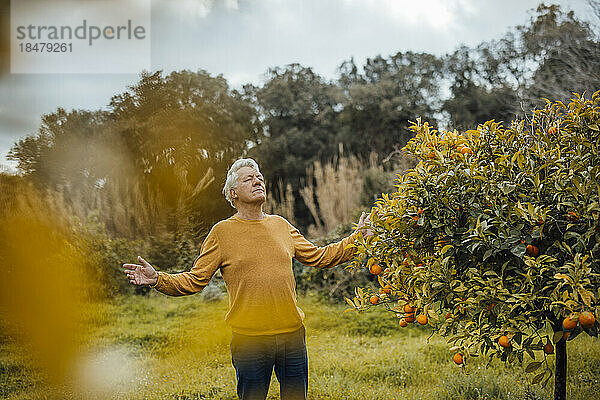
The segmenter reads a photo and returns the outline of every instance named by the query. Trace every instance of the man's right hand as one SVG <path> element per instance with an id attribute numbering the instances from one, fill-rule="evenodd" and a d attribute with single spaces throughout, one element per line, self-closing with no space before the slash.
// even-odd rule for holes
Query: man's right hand
<path id="1" fill-rule="evenodd" d="M 140 256 L 138 256 L 138 261 L 142 265 L 134 264 L 123 264 L 123 268 L 125 268 L 125 272 L 131 284 L 138 285 L 152 285 L 156 284 L 158 278 L 158 274 L 156 270 L 145 260 Z"/>

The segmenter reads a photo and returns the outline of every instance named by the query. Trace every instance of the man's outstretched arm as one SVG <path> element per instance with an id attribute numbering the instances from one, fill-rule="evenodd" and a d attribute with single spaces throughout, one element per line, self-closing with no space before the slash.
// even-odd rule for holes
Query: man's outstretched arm
<path id="1" fill-rule="evenodd" d="M 291 229 L 291 234 L 294 241 L 295 251 L 295 258 L 302 263 L 309 266 L 313 266 L 321 268 L 330 268 L 339 264 L 350 260 L 354 253 L 354 248 L 347 248 L 348 244 L 353 244 L 360 232 L 365 238 L 372 235 L 367 222 L 370 215 L 363 212 L 360 218 L 356 231 L 349 236 L 338 242 L 332 243 L 323 247 L 318 247 L 309 241 L 294 227 L 290 225 Z"/>
<path id="2" fill-rule="evenodd" d="M 207 285 L 214 274 L 221 264 L 221 259 L 220 250 L 216 233 L 212 230 L 204 241 L 199 255 L 196 259 L 193 266 L 190 271 L 174 274 L 170 274 L 163 272 L 158 272 L 147 262 L 143 258 L 139 257 L 138 258 L 142 265 L 132 264 L 124 264 L 125 271 L 131 283 L 137 285 L 150 285 L 158 291 L 165 294 L 173 296 L 180 296 L 194 294 L 202 290 Z"/>
<path id="3" fill-rule="evenodd" d="M 131 284 L 142 286 L 145 285 L 155 285 L 158 278 L 158 274 L 156 270 L 145 260 L 140 256 L 138 256 L 138 261 L 142 265 L 134 264 L 123 264 L 123 268 L 125 268 L 125 272 Z"/>

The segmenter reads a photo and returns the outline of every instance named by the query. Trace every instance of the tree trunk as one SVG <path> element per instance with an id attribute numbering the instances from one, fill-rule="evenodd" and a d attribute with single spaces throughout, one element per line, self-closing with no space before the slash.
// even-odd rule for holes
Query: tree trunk
<path id="1" fill-rule="evenodd" d="M 566 340 L 563 336 L 556 344 L 556 354 L 555 377 L 554 400 L 566 400 L 566 383 L 567 361 Z"/>

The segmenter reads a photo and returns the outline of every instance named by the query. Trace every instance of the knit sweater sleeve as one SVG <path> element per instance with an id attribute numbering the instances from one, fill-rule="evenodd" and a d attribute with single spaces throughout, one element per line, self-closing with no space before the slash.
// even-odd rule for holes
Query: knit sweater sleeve
<path id="1" fill-rule="evenodd" d="M 316 246 L 305 238 L 298 230 L 290 224 L 290 231 L 294 244 L 295 253 L 294 258 L 306 265 L 321 268 L 330 268 L 342 263 L 346 262 L 352 259 L 355 247 L 346 248 L 349 244 L 353 244 L 359 231 L 354 232 L 340 241 L 321 247 Z"/>
<path id="2" fill-rule="evenodd" d="M 201 247 L 200 253 L 194 262 L 190 271 L 179 273 L 171 274 L 163 272 L 158 272 L 158 279 L 156 284 L 152 287 L 162 293 L 172 296 L 180 296 L 194 294 L 199 292 L 207 285 L 214 274 L 221 265 L 221 251 L 219 244 L 218 236 L 213 227 L 205 239 Z"/>

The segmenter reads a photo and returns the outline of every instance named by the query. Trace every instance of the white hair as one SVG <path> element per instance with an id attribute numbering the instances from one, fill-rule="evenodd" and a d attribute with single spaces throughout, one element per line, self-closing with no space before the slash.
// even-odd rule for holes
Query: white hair
<path id="1" fill-rule="evenodd" d="M 237 182 L 238 176 L 237 171 L 244 167 L 250 167 L 254 169 L 260 173 L 259 167 L 257 163 L 253 159 L 249 158 L 243 158 L 235 161 L 229 169 L 227 173 L 227 177 L 222 191 L 225 197 L 232 207 L 236 208 L 231 197 L 231 189 L 237 187 Z"/>

